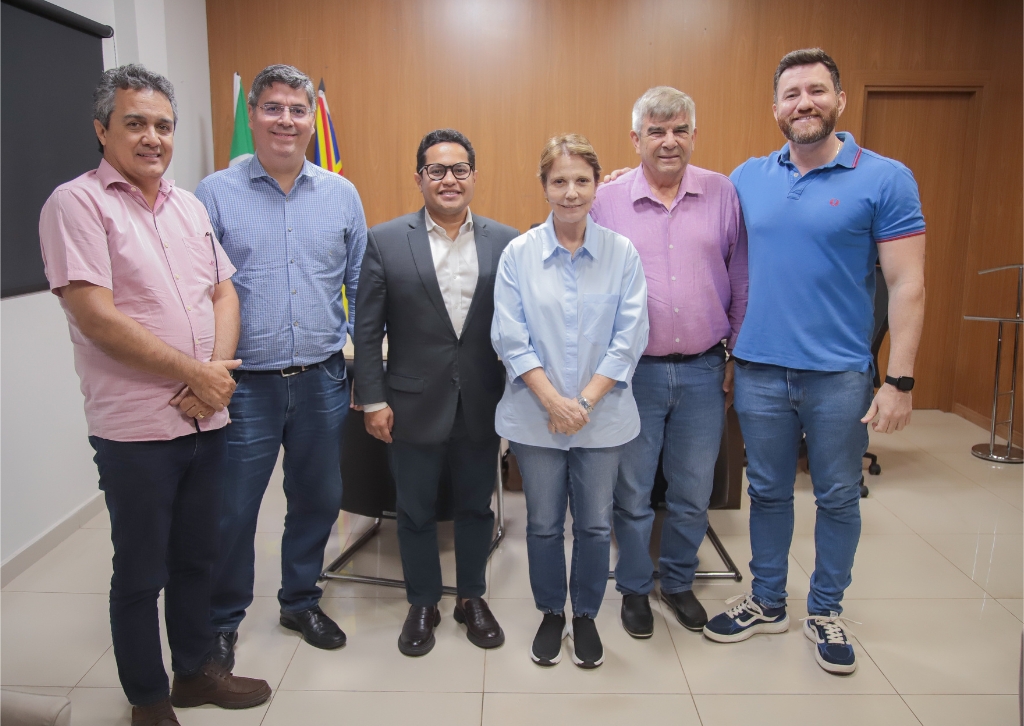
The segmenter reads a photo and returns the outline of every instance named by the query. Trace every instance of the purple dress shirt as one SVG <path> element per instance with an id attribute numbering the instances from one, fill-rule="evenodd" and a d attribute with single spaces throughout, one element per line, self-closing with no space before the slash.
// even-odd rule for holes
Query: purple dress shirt
<path id="1" fill-rule="evenodd" d="M 611 182 L 600 185 L 590 214 L 597 223 L 627 237 L 639 252 L 647 282 L 650 335 L 645 355 L 658 356 L 701 353 L 726 338 L 729 349 L 733 347 L 744 317 L 748 297 L 747 236 L 736 190 L 727 177 L 718 173 L 687 165 L 678 193 L 668 209 L 654 196 L 640 166 Z"/>

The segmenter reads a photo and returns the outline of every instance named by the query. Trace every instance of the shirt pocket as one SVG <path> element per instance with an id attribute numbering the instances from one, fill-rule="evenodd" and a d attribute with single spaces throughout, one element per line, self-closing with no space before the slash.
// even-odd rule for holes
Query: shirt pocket
<path id="1" fill-rule="evenodd" d="M 607 348 L 611 340 L 618 303 L 618 296 L 611 294 L 584 294 L 582 300 L 581 323 L 581 330 L 584 337 L 594 345 Z"/>
<path id="2" fill-rule="evenodd" d="M 203 285 L 212 286 L 216 284 L 218 272 L 217 265 L 212 237 L 208 234 L 198 236 L 184 236 L 183 240 L 196 281 Z"/>

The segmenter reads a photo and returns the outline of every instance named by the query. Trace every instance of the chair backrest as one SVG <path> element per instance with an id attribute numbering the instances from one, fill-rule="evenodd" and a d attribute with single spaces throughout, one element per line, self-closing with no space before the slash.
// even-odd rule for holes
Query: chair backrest
<path id="1" fill-rule="evenodd" d="M 885 337 L 889 330 L 888 317 L 888 289 L 880 265 L 875 266 L 875 280 L 876 288 L 874 298 L 874 323 L 871 350 L 874 360 L 874 385 L 877 389 L 882 385 L 879 369 L 879 352 Z"/>

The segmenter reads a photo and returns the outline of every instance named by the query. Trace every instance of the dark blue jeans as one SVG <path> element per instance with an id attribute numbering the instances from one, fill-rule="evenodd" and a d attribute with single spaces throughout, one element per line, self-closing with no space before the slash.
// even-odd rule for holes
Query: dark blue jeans
<path id="1" fill-rule="evenodd" d="M 697 553 L 708 527 L 708 509 L 725 418 L 725 395 L 722 389 L 726 362 L 724 349 L 718 348 L 686 362 L 670 362 L 643 357 L 638 364 L 631 384 L 641 420 L 641 434 L 625 445 L 615 491 L 614 526 L 619 555 L 615 571 L 617 591 L 627 594 L 649 594 L 653 587 L 653 566 L 649 552 L 654 513 L 650 501 L 659 458 L 663 453 L 663 468 L 668 484 L 666 495 L 667 515 L 663 524 L 660 549 L 661 591 L 670 594 L 691 589 L 698 563 Z"/>
<path id="2" fill-rule="evenodd" d="M 120 681 L 130 704 L 149 705 L 169 696 L 169 682 L 162 662 L 157 601 L 160 590 L 165 591 L 165 620 L 174 673 L 185 676 L 196 672 L 208 658 L 213 636 L 209 620 L 211 572 L 216 552 L 221 487 L 227 455 L 226 432 L 223 428 L 166 441 L 120 442 L 89 436 L 110 517 L 114 552 L 110 596 L 110 615 L 113 646 Z"/>
<path id="3" fill-rule="evenodd" d="M 601 606 L 608 578 L 610 555 L 612 498 L 620 459 L 623 447 L 554 449 L 510 442 L 522 475 L 527 507 L 527 546 L 531 586 L 537 608 L 546 613 L 563 613 L 568 591 L 574 616 L 596 617 Z M 567 590 L 564 545 L 564 527 L 567 504 L 572 514 L 573 545 L 569 581 Z"/>
<path id="4" fill-rule="evenodd" d="M 281 546 L 282 586 L 277 594 L 281 609 L 292 613 L 315 607 L 323 592 L 316 584 L 322 570 L 325 545 L 340 510 L 342 491 L 340 468 L 341 429 L 348 411 L 349 397 L 343 356 L 339 354 L 314 369 L 285 378 L 278 373 L 241 372 L 229 407 L 232 421 L 228 428 L 228 460 L 220 534 L 220 550 L 216 567 L 212 603 L 213 630 L 223 632 L 236 630 L 253 598 L 255 538 L 259 509 L 282 445 L 285 450 L 283 466 L 287 508 Z"/>
<path id="5" fill-rule="evenodd" d="M 852 580 L 851 574 L 861 529 L 860 502 L 863 456 L 868 444 L 867 426 L 859 421 L 866 413 L 874 393 L 870 372 L 822 372 L 792 369 L 735 359 L 735 405 L 746 447 L 749 479 L 752 594 L 769 608 L 785 605 L 789 555 L 794 525 L 794 486 L 800 440 L 805 435 L 811 478 L 817 507 L 815 529 L 816 558 L 807 603 L 809 615 L 842 612 L 841 601 Z"/>

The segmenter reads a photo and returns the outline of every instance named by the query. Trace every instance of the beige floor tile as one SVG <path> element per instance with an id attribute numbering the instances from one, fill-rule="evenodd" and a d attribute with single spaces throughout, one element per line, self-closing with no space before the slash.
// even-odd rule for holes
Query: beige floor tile
<path id="1" fill-rule="evenodd" d="M 527 515 L 525 495 L 522 491 L 516 492 L 504 491 L 504 502 L 506 533 L 506 537 L 526 538 Z"/>
<path id="2" fill-rule="evenodd" d="M 984 596 L 984 591 L 967 576 L 916 534 L 903 535 L 862 535 L 858 544 L 852 577 L 852 585 L 846 592 L 846 598 L 976 598 Z M 815 544 L 812 536 L 794 537 L 791 553 L 806 571 L 813 571 L 815 559 Z"/>
<path id="3" fill-rule="evenodd" d="M 279 533 L 283 532 L 286 509 L 286 501 L 283 490 L 283 449 L 279 455 L 261 504 L 257 525 L 257 532 L 274 532 Z"/>
<path id="4" fill-rule="evenodd" d="M 1021 622 L 991 598 L 975 600 L 964 599 L 930 600 L 850 600 L 845 603 L 847 613 L 863 623 L 850 628 L 866 652 L 900 694 L 1008 694 L 1017 692 L 1020 655 Z"/>
<path id="5" fill-rule="evenodd" d="M 110 585 L 113 551 L 109 529 L 80 528 L 6 586 L 4 591 L 84 593 L 108 594 Z"/>
<path id="6" fill-rule="evenodd" d="M 1020 534 L 1024 529 L 1024 519 L 1020 511 L 982 487 L 965 479 L 959 482 L 943 479 L 929 481 L 926 474 L 917 477 L 915 481 L 905 481 L 890 487 L 875 487 L 871 494 L 887 509 L 918 533 L 962 533 L 966 534 L 995 533 Z"/>
<path id="7" fill-rule="evenodd" d="M 699 633 L 687 631 L 672 618 L 667 622 L 692 693 L 697 694 L 893 694 L 894 690 L 870 658 L 858 651 L 858 668 L 852 675 L 840 677 L 828 674 L 818 666 L 814 657 L 813 646 L 803 634 L 799 620 L 806 612 L 802 603 L 790 610 L 790 628 L 788 632 L 776 635 L 758 634 L 741 643 L 725 644 L 712 642 Z"/>
<path id="8" fill-rule="evenodd" d="M 480 722 L 482 694 L 478 693 L 429 692 L 425 693 L 390 692 L 316 691 L 282 691 L 275 695 L 262 726 L 294 726 L 298 724 L 415 724 L 419 726 L 477 726 Z"/>
<path id="9" fill-rule="evenodd" d="M 586 724 L 590 726 L 620 726 L 627 723 L 663 723 L 678 726 L 700 726 L 700 720 L 690 695 L 598 693 L 592 694 L 555 694 L 485 693 L 482 726 L 521 726 L 525 724 Z"/>
<path id="10" fill-rule="evenodd" d="M 2 681 L 4 685 L 55 686 L 75 686 L 110 646 L 108 596 L 93 594 L 37 593 L 4 591 L 0 597 L 0 635 L 3 656 Z"/>
<path id="11" fill-rule="evenodd" d="M 109 513 L 104 506 L 100 513 L 99 513 L 85 524 L 84 523 L 83 528 L 92 529 L 105 529 L 109 531 L 111 526 L 110 525 Z"/>
<path id="12" fill-rule="evenodd" d="M 992 481 L 976 482 L 981 486 L 1012 506 L 1018 509 L 1024 510 L 1024 485 L 1020 480 L 1010 482 Z"/>
<path id="13" fill-rule="evenodd" d="M 101 656 L 77 684 L 78 687 L 93 688 L 120 688 L 120 682 L 118 676 L 116 663 L 112 645 Z M 162 593 L 158 599 L 158 615 L 160 626 L 161 652 L 164 668 L 167 673 L 171 675 L 171 657 L 164 622 L 164 599 Z M 109 619 L 105 628 L 109 634 Z"/>
<path id="14" fill-rule="evenodd" d="M 281 690 L 338 690 L 366 691 L 381 690 L 428 692 L 481 692 L 483 685 L 484 651 L 468 643 L 464 628 L 452 619 L 453 598 L 444 598 L 440 605 L 442 620 L 436 632 L 437 645 L 426 657 L 414 658 L 405 657 L 397 650 L 397 642 L 408 608 L 406 601 L 391 599 L 344 598 L 323 598 L 320 605 L 348 635 L 348 643 L 344 648 L 334 651 L 319 650 L 301 642 L 281 683 Z"/>
<path id="15" fill-rule="evenodd" d="M 239 628 L 239 640 L 235 648 L 236 662 L 234 674 L 264 679 L 275 689 L 279 686 L 287 668 L 302 638 L 298 633 L 281 627 L 279 623 L 280 609 L 276 597 L 256 597 L 253 602 Z"/>
<path id="16" fill-rule="evenodd" d="M 751 576 L 749 566 L 751 551 L 748 534 L 741 536 L 724 536 L 720 539 L 742 574 L 743 579 L 739 582 L 730 579 L 696 580 L 693 589 L 696 594 L 712 617 L 726 609 L 725 600 L 750 589 Z M 794 558 L 790 555 L 787 590 L 791 601 L 801 606 L 809 591 L 809 576 Z M 701 561 L 701 569 L 716 568 L 722 567 L 710 541 L 705 540 L 698 553 Z"/>
<path id="17" fill-rule="evenodd" d="M 1002 605 L 1021 621 L 1024 621 L 1024 599 L 999 599 L 998 602 Z"/>
<path id="18" fill-rule="evenodd" d="M 968 723 L 972 726 L 1013 726 L 1019 723 L 1019 708 L 1017 695 L 908 695 L 903 698 L 919 720 L 922 726 L 963 726 Z"/>
<path id="19" fill-rule="evenodd" d="M 30 686 L 4 686 L 3 689 L 18 692 L 25 693 L 48 696 L 67 696 L 73 688 L 64 686 L 60 687 Z"/>
<path id="20" fill-rule="evenodd" d="M 571 639 L 563 640 L 563 659 L 555 667 L 545 668 L 532 663 L 529 653 L 533 638 L 542 618 L 531 599 L 504 599 L 492 601 L 492 609 L 507 635 L 504 647 L 486 652 L 486 692 L 546 693 L 688 693 L 688 688 L 659 607 L 654 603 L 655 621 L 655 634 L 650 640 L 636 640 L 627 635 L 620 625 L 618 605 L 607 601 L 599 612 L 596 622 L 605 651 L 605 663 L 597 669 L 586 670 L 576 667 L 571 660 Z"/>
<path id="21" fill-rule="evenodd" d="M 922 536 L 928 543 L 992 596 L 998 598 L 1013 598 L 1024 597 L 1024 536 L 1015 534 L 990 535 L 986 534 L 923 534 Z"/>
<path id="22" fill-rule="evenodd" d="M 120 688 L 88 688 L 78 687 L 71 692 L 73 726 L 130 726 L 131 718 L 131 707 Z M 250 709 L 238 710 L 229 710 L 207 705 L 195 708 L 175 710 L 183 726 L 259 726 L 266 715 L 268 704 Z"/>
<path id="23" fill-rule="evenodd" d="M 819 726 L 824 723 L 833 726 L 862 726 L 867 723 L 888 726 L 920 726 L 912 712 L 898 695 L 802 695 L 694 695 L 703 726 L 734 726 L 738 724 L 757 724 L 761 726 Z"/>

